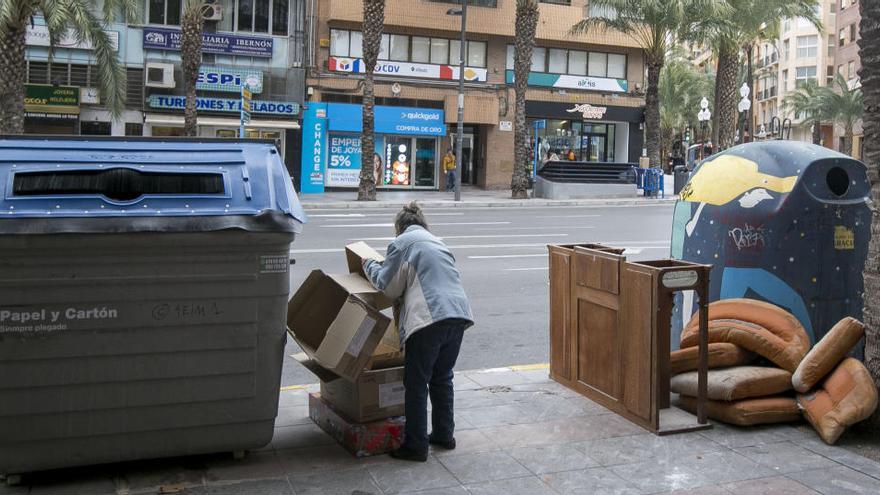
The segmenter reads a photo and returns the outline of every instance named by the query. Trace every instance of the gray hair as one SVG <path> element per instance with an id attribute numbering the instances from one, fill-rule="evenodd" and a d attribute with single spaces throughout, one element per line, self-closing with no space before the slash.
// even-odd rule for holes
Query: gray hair
<path id="1" fill-rule="evenodd" d="M 401 235 L 408 227 L 415 225 L 421 226 L 427 230 L 428 226 L 422 210 L 415 200 L 407 205 L 396 215 L 395 222 L 396 235 Z"/>

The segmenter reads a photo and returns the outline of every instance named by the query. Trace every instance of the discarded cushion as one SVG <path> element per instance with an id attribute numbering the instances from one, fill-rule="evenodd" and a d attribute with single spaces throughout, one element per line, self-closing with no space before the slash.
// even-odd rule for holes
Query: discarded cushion
<path id="1" fill-rule="evenodd" d="M 710 343 L 708 347 L 708 361 L 710 369 L 748 364 L 754 360 L 755 354 L 740 347 L 734 344 L 724 343 Z M 681 373 L 698 369 L 698 360 L 699 358 L 698 347 L 690 347 L 671 352 L 670 359 L 671 373 L 674 375 Z"/>
<path id="2" fill-rule="evenodd" d="M 858 359 L 846 358 L 823 382 L 819 388 L 807 394 L 798 394 L 797 400 L 806 418 L 819 434 L 823 441 L 829 444 L 834 444 L 847 427 L 857 423 L 872 415 L 878 404 L 878 392 L 868 370 Z"/>
<path id="3" fill-rule="evenodd" d="M 762 397 L 781 393 L 791 389 L 791 373 L 780 368 L 751 366 L 740 366 L 727 368 L 710 370 L 707 375 L 707 395 L 710 400 L 733 401 L 747 398 Z M 697 396 L 698 386 L 698 374 L 695 370 L 674 376 L 671 380 L 671 390 L 685 396 Z"/>
<path id="4" fill-rule="evenodd" d="M 748 399 L 731 402 L 711 400 L 707 401 L 707 413 L 709 418 L 734 425 L 747 426 L 762 424 L 780 423 L 798 421 L 801 417 L 797 402 L 793 397 L 779 396 Z M 697 398 L 681 395 L 678 400 L 679 406 L 688 411 L 696 413 Z"/>
<path id="5" fill-rule="evenodd" d="M 802 326 L 794 316 L 771 304 L 759 301 L 746 299 L 728 299 L 709 304 L 709 341 L 733 343 L 762 356 L 784 369 L 793 373 L 808 350 L 810 345 L 809 338 Z M 682 332 L 681 347 L 685 348 L 697 345 L 699 336 L 699 322 L 696 314 Z"/>
<path id="6" fill-rule="evenodd" d="M 864 325 L 859 321 L 850 317 L 846 317 L 841 320 L 809 351 L 793 374 L 792 381 L 795 390 L 802 393 L 806 393 L 818 383 L 841 362 L 864 335 Z"/>

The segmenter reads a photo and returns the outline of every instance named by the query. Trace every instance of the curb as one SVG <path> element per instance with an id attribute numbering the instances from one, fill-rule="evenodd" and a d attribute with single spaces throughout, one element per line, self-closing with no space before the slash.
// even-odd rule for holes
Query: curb
<path id="1" fill-rule="evenodd" d="M 487 208 L 510 207 L 516 208 L 529 207 L 569 207 L 573 206 L 588 207 L 633 206 L 639 206 L 660 205 L 674 203 L 678 197 L 670 197 L 661 199 L 605 200 L 598 199 L 582 200 L 503 200 L 481 201 L 464 201 L 458 202 L 446 200 L 440 201 L 425 200 L 419 202 L 422 207 L 469 208 Z M 377 201 L 373 202 L 352 200 L 322 203 L 314 203 L 302 202 L 303 210 L 336 209 L 380 209 L 401 208 L 412 200 L 400 201 Z"/>

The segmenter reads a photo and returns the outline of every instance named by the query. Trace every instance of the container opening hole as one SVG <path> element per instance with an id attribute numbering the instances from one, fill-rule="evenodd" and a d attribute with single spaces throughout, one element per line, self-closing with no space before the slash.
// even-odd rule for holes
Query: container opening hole
<path id="1" fill-rule="evenodd" d="M 124 168 L 102 170 L 83 170 L 40 172 L 28 172 L 15 174 L 13 184 L 13 193 L 18 196 L 99 195 L 118 201 L 130 201 L 149 194 L 174 195 L 224 194 L 223 175 L 213 173 L 190 173 L 142 172 Z"/>
<path id="2" fill-rule="evenodd" d="M 847 173 L 842 167 L 833 167 L 827 172 L 826 181 L 829 188 L 835 195 L 842 196 L 847 193 L 849 186 L 849 178 Z"/>

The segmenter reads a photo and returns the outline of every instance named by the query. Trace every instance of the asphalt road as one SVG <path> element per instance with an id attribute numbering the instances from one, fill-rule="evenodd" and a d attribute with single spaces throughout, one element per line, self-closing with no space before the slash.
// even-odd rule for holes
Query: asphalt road
<path id="1" fill-rule="evenodd" d="M 554 243 L 601 242 L 628 249 L 628 257 L 633 260 L 668 257 L 673 205 L 655 205 L 642 206 L 600 207 L 469 208 L 428 208 L 426 214 L 432 232 L 442 237 L 455 255 L 475 315 L 476 325 L 466 333 L 456 369 L 467 370 L 523 364 L 546 363 L 548 359 L 548 264 L 546 244 Z M 312 269 L 321 269 L 329 273 L 347 272 L 343 246 L 361 239 L 382 252 L 393 237 L 393 218 L 397 210 L 371 209 L 359 214 L 344 210 L 311 210 L 304 231 L 296 240 L 291 253 L 296 262 L 292 267 L 291 282 L 295 291 Z M 287 348 L 282 385 L 287 386 L 318 382 L 314 376 L 291 358 L 300 349 L 291 341 Z"/>

